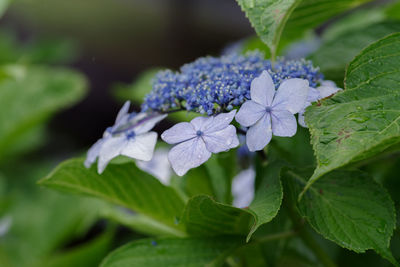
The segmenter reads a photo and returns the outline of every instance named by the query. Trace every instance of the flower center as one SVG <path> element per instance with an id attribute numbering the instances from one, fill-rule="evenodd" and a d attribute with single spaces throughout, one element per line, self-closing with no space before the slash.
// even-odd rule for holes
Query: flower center
<path id="1" fill-rule="evenodd" d="M 199 138 L 200 137 L 203 135 L 203 132 L 199 130 L 196 132 L 196 134 Z"/>
<path id="2" fill-rule="evenodd" d="M 133 139 L 136 135 L 134 131 L 132 131 L 126 134 L 127 139 Z"/>
<path id="3" fill-rule="evenodd" d="M 265 111 L 269 113 L 272 111 L 272 108 L 268 106 L 268 107 L 265 108 Z"/>

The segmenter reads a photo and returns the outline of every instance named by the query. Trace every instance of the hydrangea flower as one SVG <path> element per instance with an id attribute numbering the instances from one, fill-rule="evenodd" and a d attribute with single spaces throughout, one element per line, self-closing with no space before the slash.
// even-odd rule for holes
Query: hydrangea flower
<path id="1" fill-rule="evenodd" d="M 232 184 L 233 206 L 240 208 L 244 208 L 249 206 L 254 198 L 255 192 L 255 171 L 252 167 L 242 171 L 233 178 Z"/>
<path id="2" fill-rule="evenodd" d="M 153 156 L 151 160 L 149 161 L 145 161 L 137 160 L 136 163 L 137 167 L 146 172 L 150 174 L 156 178 L 162 183 L 165 185 L 169 185 L 171 176 L 171 167 L 168 158 L 168 152 L 165 148 L 160 148 L 155 151 Z"/>
<path id="3" fill-rule="evenodd" d="M 232 111 L 228 113 L 223 113 L 216 116 L 208 117 L 195 117 L 190 123 L 186 122 L 181 122 L 162 133 L 161 137 L 164 141 L 170 144 L 176 144 L 169 152 L 168 157 L 173 169 L 177 175 L 182 176 L 190 169 L 193 168 L 198 167 L 209 159 L 212 153 L 218 153 L 239 146 L 239 141 L 236 132 L 236 128 L 230 124 L 235 115 L 236 111 Z"/>
<path id="4" fill-rule="evenodd" d="M 335 83 L 332 81 L 326 80 L 321 82 L 321 86 L 320 86 L 316 88 L 310 88 L 306 103 L 302 110 L 299 112 L 298 119 L 299 124 L 303 127 L 307 127 L 304 118 L 305 109 L 309 106 L 311 105 L 311 103 L 330 96 L 343 89 L 337 87 Z"/>
<path id="5" fill-rule="evenodd" d="M 291 78 L 300 78 L 308 80 L 310 86 L 315 87 L 322 81 L 323 77 L 318 68 L 314 68 L 310 61 L 301 60 L 291 61 L 286 61 L 280 58 L 273 66 L 269 60 L 265 60 L 263 54 L 259 52 L 250 52 L 244 55 L 236 54 L 224 55 L 218 58 L 212 57 L 208 57 L 200 58 L 189 64 L 184 65 L 179 72 L 174 72 L 170 70 L 163 71 L 158 73 L 153 81 L 153 89 L 145 98 L 142 108 L 143 111 L 151 110 L 163 112 L 174 109 L 184 109 L 209 115 L 217 114 L 223 112 L 227 112 L 240 105 L 250 98 L 250 89 L 251 81 L 260 75 L 263 70 L 269 71 L 276 88 L 285 80 Z"/>
<path id="6" fill-rule="evenodd" d="M 123 155 L 135 159 L 149 161 L 152 157 L 157 138 L 157 132 L 149 132 L 156 124 L 167 116 L 156 113 L 149 114 L 147 113 L 128 113 L 130 103 L 128 100 L 121 109 L 117 116 L 114 126 L 107 128 L 103 135 L 103 138 L 98 140 L 89 150 L 86 158 L 85 165 L 88 169 L 98 158 L 98 172 L 101 174 L 109 162 L 114 158 L 120 155 Z"/>
<path id="7" fill-rule="evenodd" d="M 246 143 L 250 151 L 254 151 L 261 150 L 271 141 L 272 135 L 288 137 L 293 136 L 297 130 L 297 122 L 294 114 L 298 113 L 304 106 L 306 102 L 309 90 L 309 84 L 307 80 L 295 78 L 283 81 L 275 92 L 275 86 L 271 77 L 267 71 L 263 71 L 261 75 L 252 81 L 251 88 L 251 100 L 245 102 L 241 107 L 236 116 L 236 121 L 246 127 L 250 127 L 246 134 Z"/>

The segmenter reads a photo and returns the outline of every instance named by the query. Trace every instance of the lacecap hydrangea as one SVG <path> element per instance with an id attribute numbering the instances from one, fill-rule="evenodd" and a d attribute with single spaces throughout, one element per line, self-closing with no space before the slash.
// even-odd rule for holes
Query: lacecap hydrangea
<path id="1" fill-rule="evenodd" d="M 153 111 L 164 112 L 176 109 L 182 109 L 209 115 L 217 114 L 225 111 L 229 111 L 243 103 L 250 98 L 250 87 L 252 80 L 260 75 L 262 71 L 266 70 L 271 76 L 277 89 L 284 80 L 292 78 L 299 78 L 307 80 L 312 88 L 320 84 L 323 79 L 323 75 L 319 71 L 319 69 L 314 67 L 310 61 L 302 60 L 285 61 L 284 59 L 279 59 L 273 65 L 270 60 L 266 60 L 261 52 L 256 51 L 246 53 L 245 55 L 233 53 L 219 57 L 203 57 L 181 67 L 179 72 L 175 72 L 171 70 L 160 71 L 153 80 L 152 91 L 146 96 L 142 107 L 142 111 Z"/>
<path id="2" fill-rule="evenodd" d="M 174 145 L 167 155 L 173 171 L 181 176 L 191 169 L 200 166 L 214 154 L 229 150 L 239 146 L 236 126 L 230 123 L 235 119 L 242 127 L 239 132 L 246 136 L 246 144 L 250 151 L 263 150 L 274 135 L 289 137 L 295 135 L 297 128 L 296 113 L 298 116 L 300 125 L 306 126 L 303 115 L 305 108 L 312 103 L 337 92 L 336 86 L 323 80 L 323 75 L 310 62 L 303 59 L 287 61 L 279 59 L 273 64 L 259 52 L 251 52 L 244 54 L 230 54 L 219 57 L 204 57 L 181 67 L 179 72 L 168 70 L 159 72 L 154 78 L 152 91 L 145 97 L 140 113 L 129 113 L 129 103 L 125 104 L 118 116 L 114 126 L 106 130 L 103 137 L 89 150 L 86 166 L 90 166 L 98 159 L 98 166 L 100 174 L 113 158 L 122 155 L 135 159 L 147 161 L 152 159 L 158 133 L 149 131 L 170 112 L 188 111 L 200 114 L 190 122 L 180 122 L 164 132 L 161 137 L 166 143 Z"/>

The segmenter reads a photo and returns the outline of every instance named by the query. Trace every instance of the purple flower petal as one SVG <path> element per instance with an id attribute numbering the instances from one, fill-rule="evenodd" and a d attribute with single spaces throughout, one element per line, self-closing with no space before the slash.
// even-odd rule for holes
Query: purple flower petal
<path id="1" fill-rule="evenodd" d="M 148 132 L 148 133 L 137 135 L 134 138 L 128 139 L 125 145 L 121 150 L 120 154 L 131 158 L 140 160 L 147 161 L 151 160 L 157 140 L 157 132 Z"/>
<path id="2" fill-rule="evenodd" d="M 96 143 L 92 145 L 90 149 L 88 150 L 86 159 L 84 163 L 85 167 L 88 168 L 94 163 L 99 155 L 101 148 L 105 140 L 106 139 L 99 139 Z"/>
<path id="3" fill-rule="evenodd" d="M 300 125 L 305 128 L 306 128 L 308 127 L 305 122 L 304 112 L 299 112 L 298 117 L 298 121 L 299 125 Z"/>
<path id="4" fill-rule="evenodd" d="M 115 123 L 116 124 L 120 123 L 123 118 L 125 117 L 126 119 L 126 115 L 128 115 L 129 108 L 131 103 L 130 101 L 126 101 L 123 106 L 120 110 L 116 118 Z"/>
<path id="5" fill-rule="evenodd" d="M 204 142 L 201 138 L 194 138 L 187 141 L 179 144 L 173 147 L 170 151 L 168 155 L 169 160 L 173 169 L 177 175 L 182 176 L 190 169 L 193 168 L 198 167 L 209 159 L 212 153 L 208 151 Z"/>
<path id="6" fill-rule="evenodd" d="M 250 101 L 246 101 L 241 107 L 235 117 L 236 121 L 245 127 L 248 127 L 255 124 L 259 119 L 261 119 L 266 112 L 266 108 L 263 106 L 251 100 Z"/>
<path id="7" fill-rule="evenodd" d="M 287 110 L 294 114 L 298 113 L 305 105 L 307 98 L 309 89 L 309 85 L 307 80 L 295 78 L 296 79 L 290 79 L 286 80 L 281 84 L 276 93 L 272 105 L 273 108 L 279 110 Z"/>
<path id="8" fill-rule="evenodd" d="M 267 71 L 264 70 L 259 77 L 256 78 L 252 80 L 250 92 L 251 94 L 251 99 L 255 102 L 264 106 L 271 106 L 272 102 L 275 92 L 275 86 L 272 79 L 270 75 Z"/>
<path id="9" fill-rule="evenodd" d="M 232 121 L 235 116 L 236 112 L 236 110 L 234 110 L 228 113 L 222 113 L 214 117 L 210 118 L 208 118 L 212 120 L 212 123 L 208 124 L 207 122 L 207 126 L 204 130 L 204 132 L 208 133 L 218 131 L 223 129 L 227 127 Z"/>
<path id="10" fill-rule="evenodd" d="M 222 130 L 210 133 L 205 133 L 202 137 L 206 145 L 207 150 L 213 153 L 218 153 L 224 151 L 226 151 L 239 145 L 239 141 L 236 133 L 236 129 L 233 125 L 229 125 L 223 129 Z"/>
<path id="11" fill-rule="evenodd" d="M 150 131 L 155 125 L 166 117 L 167 117 L 167 114 L 160 114 L 156 113 L 150 114 L 143 113 L 145 114 L 144 118 L 137 122 L 137 126 L 135 126 L 133 130 L 134 130 L 135 134 L 138 135 Z M 142 113 L 137 115 L 138 117 L 139 115 L 139 118 Z"/>
<path id="12" fill-rule="evenodd" d="M 272 123 L 272 131 L 275 136 L 288 137 L 294 136 L 297 130 L 297 124 L 295 116 L 290 112 L 286 110 L 275 110 L 271 113 Z"/>
<path id="13" fill-rule="evenodd" d="M 255 124 L 248 129 L 246 136 L 246 143 L 250 151 L 255 151 L 262 150 L 270 141 L 272 137 L 271 118 L 269 113 L 265 113 L 265 115 Z"/>
<path id="14" fill-rule="evenodd" d="M 161 135 L 162 140 L 170 144 L 174 144 L 186 141 L 195 137 L 196 137 L 196 131 L 191 123 L 186 122 L 182 122 L 175 125 L 169 129 L 163 132 Z"/>
<path id="15" fill-rule="evenodd" d="M 200 116 L 191 120 L 190 124 L 192 124 L 195 131 L 203 131 L 207 128 L 211 126 L 213 119 L 213 117 L 206 117 Z"/>
<path id="16" fill-rule="evenodd" d="M 321 86 L 316 89 L 319 91 L 320 95 L 320 99 L 328 97 L 336 93 L 341 90 L 343 89 L 335 87 L 329 86 Z"/>

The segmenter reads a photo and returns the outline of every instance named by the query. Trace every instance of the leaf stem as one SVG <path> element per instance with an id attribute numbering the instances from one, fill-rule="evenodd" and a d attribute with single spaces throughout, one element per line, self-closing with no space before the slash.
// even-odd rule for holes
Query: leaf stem
<path id="1" fill-rule="evenodd" d="M 329 256 L 321 247 L 312 236 L 308 230 L 304 226 L 305 221 L 296 210 L 295 207 L 286 201 L 285 201 L 288 212 L 293 224 L 295 229 L 302 240 L 314 253 L 324 266 L 329 267 L 337 267 L 335 263 L 331 260 Z"/>

